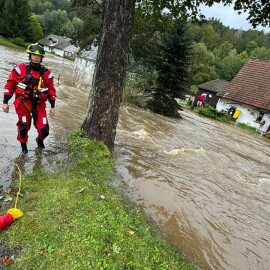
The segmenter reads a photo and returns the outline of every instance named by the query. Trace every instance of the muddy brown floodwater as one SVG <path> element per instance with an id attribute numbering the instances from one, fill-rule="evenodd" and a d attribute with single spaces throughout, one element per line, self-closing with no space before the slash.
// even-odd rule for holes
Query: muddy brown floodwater
<path id="1" fill-rule="evenodd" d="M 258 135 L 247 134 L 237 128 L 208 120 L 188 111 L 181 112 L 183 118 L 179 120 L 166 118 L 149 112 L 129 107 L 123 107 L 120 114 L 115 145 L 116 174 L 112 182 L 144 211 L 167 236 L 176 245 L 201 269 L 252 270 L 270 270 L 270 207 L 269 203 L 270 185 L 270 141 Z M 35 129 L 31 130 L 29 142 L 29 157 L 25 163 L 26 170 L 30 171 L 36 163 L 45 168 L 51 159 L 61 159 L 66 134 L 71 130 L 80 127 L 86 108 L 88 90 L 76 87 L 72 78 L 73 63 L 57 57 L 49 56 L 44 59 L 45 64 L 57 75 L 61 74 L 58 92 L 56 116 L 50 120 L 52 132 L 46 142 L 47 146 L 41 157 L 35 150 Z M 16 116 L 11 109 L 11 114 L 4 114 L 0 109 L 0 171 L 1 175 L 0 182 L 4 188 L 9 187 L 14 167 L 14 163 L 19 156 L 20 149 L 16 139 L 15 128 Z M 19 61 L 28 61 L 24 51 L 12 49 L 0 46 L 0 61 L 1 76 L 0 81 L 2 89 L 11 67 Z"/>

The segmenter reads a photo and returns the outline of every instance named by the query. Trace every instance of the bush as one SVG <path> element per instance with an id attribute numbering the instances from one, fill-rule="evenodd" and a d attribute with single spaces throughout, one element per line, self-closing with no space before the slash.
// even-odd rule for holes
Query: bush
<path id="1" fill-rule="evenodd" d="M 228 122 L 228 120 L 225 112 L 221 112 L 216 110 L 215 108 L 211 106 L 206 106 L 208 107 L 203 107 L 199 109 L 198 113 L 207 117 L 215 119 L 222 122 Z"/>
<path id="2" fill-rule="evenodd" d="M 137 106 L 141 108 L 145 108 L 146 106 L 147 98 L 137 86 L 134 82 L 130 81 L 125 83 L 123 93 L 122 100 L 123 104 L 132 104 Z"/>
<path id="3" fill-rule="evenodd" d="M 147 102 L 147 108 L 151 110 L 153 112 L 167 117 L 180 118 L 179 110 L 181 110 L 181 107 L 174 98 L 170 97 L 172 96 L 162 94 L 162 89 L 159 89 L 159 91 L 157 90 L 155 94 L 154 92 L 154 97 Z"/>
<path id="4" fill-rule="evenodd" d="M 126 78 L 124 86 L 123 94 L 123 98 L 122 102 L 125 104 L 133 104 L 137 106 L 142 108 L 146 108 L 146 105 L 149 98 L 149 94 L 156 83 L 157 73 L 154 71 L 150 72 L 144 71 L 145 72 L 141 72 L 141 74 L 137 73 L 128 73 L 128 75 Z"/>
<path id="5" fill-rule="evenodd" d="M 237 123 L 237 126 L 243 129 L 248 130 L 255 132 L 256 132 L 256 128 L 255 127 L 251 127 L 250 125 L 243 123 Z"/>
<path id="6" fill-rule="evenodd" d="M 15 38 L 12 42 L 14 44 L 18 46 L 25 47 L 25 43 L 23 38 L 19 37 Z"/>

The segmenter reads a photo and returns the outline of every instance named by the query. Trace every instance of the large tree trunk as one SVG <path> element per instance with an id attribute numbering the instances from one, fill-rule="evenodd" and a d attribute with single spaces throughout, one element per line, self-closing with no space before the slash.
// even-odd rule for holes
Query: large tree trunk
<path id="1" fill-rule="evenodd" d="M 112 153 L 113 151 L 120 106 L 121 102 L 123 87 L 127 64 L 127 59 L 131 37 L 134 16 L 135 0 L 105 0 L 105 8 L 102 35 L 99 47 L 92 87 L 89 97 L 87 113 L 82 126 L 85 131 L 88 138 L 104 142 Z"/>

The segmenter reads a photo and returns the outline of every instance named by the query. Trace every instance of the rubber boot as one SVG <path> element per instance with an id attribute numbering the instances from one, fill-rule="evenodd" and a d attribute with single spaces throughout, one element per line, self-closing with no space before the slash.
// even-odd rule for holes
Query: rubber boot
<path id="1" fill-rule="evenodd" d="M 21 143 L 22 152 L 25 156 L 28 152 L 27 145 L 26 143 Z"/>
<path id="2" fill-rule="evenodd" d="M 43 144 L 43 140 L 42 140 L 38 137 L 37 136 L 36 140 L 38 147 L 39 148 L 44 149 L 45 147 L 44 142 Z"/>

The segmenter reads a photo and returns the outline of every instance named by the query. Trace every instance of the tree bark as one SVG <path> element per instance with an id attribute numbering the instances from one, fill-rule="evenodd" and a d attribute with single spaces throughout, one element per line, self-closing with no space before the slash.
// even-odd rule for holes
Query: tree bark
<path id="1" fill-rule="evenodd" d="M 129 47 L 132 31 L 134 16 L 135 4 L 135 0 L 105 0 L 103 26 L 101 40 L 99 46 L 95 71 L 93 79 L 92 88 L 89 96 L 87 114 L 82 125 L 82 129 L 86 131 L 86 136 L 90 139 L 96 140 L 104 142 L 108 148 L 112 153 L 114 146 L 114 142 L 116 134 L 116 130 L 123 89 L 123 85 L 126 72 Z"/>

